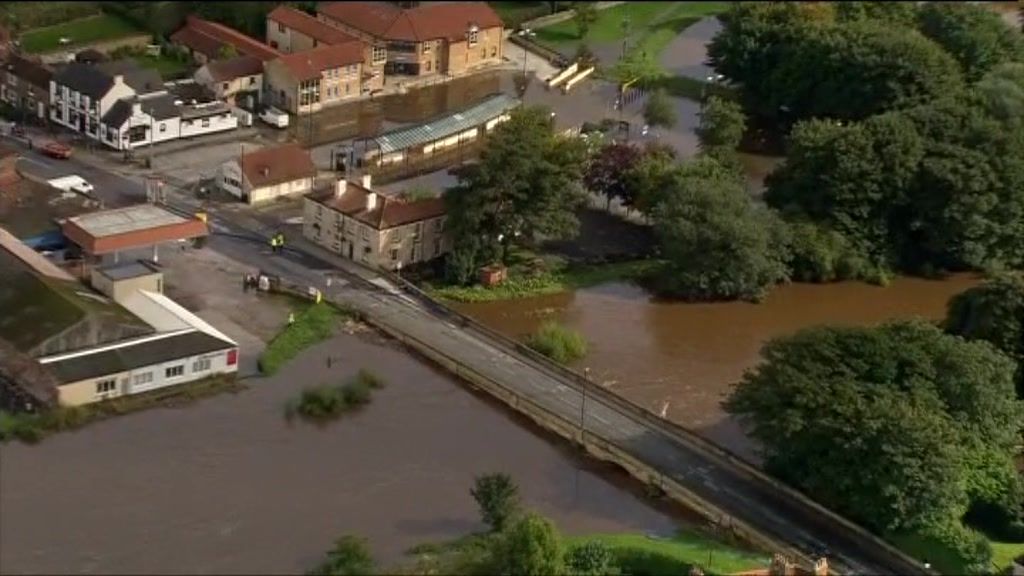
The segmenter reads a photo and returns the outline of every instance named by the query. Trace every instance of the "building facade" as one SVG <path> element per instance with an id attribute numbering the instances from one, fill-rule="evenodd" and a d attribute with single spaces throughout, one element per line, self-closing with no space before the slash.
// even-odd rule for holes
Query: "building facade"
<path id="1" fill-rule="evenodd" d="M 318 6 L 318 19 L 366 42 L 371 48 L 371 63 L 375 66 L 383 65 L 385 75 L 418 77 L 436 74 L 459 75 L 480 68 L 502 63 L 503 22 L 486 2 L 426 3 L 405 9 L 386 2 L 329 2 Z"/>
<path id="2" fill-rule="evenodd" d="M 41 61 L 31 59 L 20 54 L 10 53 L 3 62 L 0 71 L 0 99 L 17 110 L 22 111 L 26 116 L 40 120 L 46 120 L 48 111 L 50 88 L 50 81 L 53 75 L 52 70 Z"/>
<path id="3" fill-rule="evenodd" d="M 250 56 L 240 56 L 232 59 L 209 62 L 201 67 L 194 73 L 193 77 L 196 82 L 210 90 L 216 97 L 230 104 L 239 104 L 249 109 L 254 108 L 258 102 L 263 86 L 263 62 L 257 58 Z"/>
<path id="4" fill-rule="evenodd" d="M 249 153 L 245 153 L 237 159 L 233 159 L 222 164 L 218 176 L 218 185 L 224 190 L 250 204 L 258 204 L 281 197 L 294 197 L 306 194 L 313 190 L 317 170 L 308 153 L 296 144 L 288 144 L 283 146 L 265 148 Z"/>
<path id="5" fill-rule="evenodd" d="M 305 237 L 330 251 L 373 268 L 391 270 L 439 258 L 452 249 L 451 237 L 445 231 L 446 214 L 443 199 L 433 198 L 414 201 L 405 201 L 377 194 L 371 190 L 369 176 L 364 176 L 361 185 L 342 179 L 305 197 L 303 219 L 303 233 Z"/>
<path id="6" fill-rule="evenodd" d="M 263 101 L 294 114 L 312 113 L 359 98 L 364 92 L 369 92 L 371 85 L 363 82 L 363 45 L 356 41 L 345 44 L 320 47 L 312 50 L 286 55 L 265 64 L 264 81 L 265 92 Z"/>

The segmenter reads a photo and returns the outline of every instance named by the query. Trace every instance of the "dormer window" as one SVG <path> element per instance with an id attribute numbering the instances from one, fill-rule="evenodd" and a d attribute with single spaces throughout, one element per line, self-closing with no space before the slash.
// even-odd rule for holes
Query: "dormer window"
<path id="1" fill-rule="evenodd" d="M 478 42 L 479 31 L 479 27 L 475 24 L 471 24 L 468 30 L 467 35 L 468 44 L 470 47 L 475 46 Z"/>

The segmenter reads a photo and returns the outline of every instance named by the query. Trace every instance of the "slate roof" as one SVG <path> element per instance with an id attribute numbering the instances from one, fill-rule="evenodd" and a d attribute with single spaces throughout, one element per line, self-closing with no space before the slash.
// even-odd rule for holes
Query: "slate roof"
<path id="1" fill-rule="evenodd" d="M 145 94 L 164 90 L 164 85 L 161 76 L 154 70 L 139 66 L 135 61 L 127 59 L 96 64 L 95 69 L 112 77 L 116 75 L 122 75 L 125 83 L 140 94 Z"/>
<path id="2" fill-rule="evenodd" d="M 54 375 L 60 384 L 64 384 L 186 358 L 192 356 L 235 348 L 235 344 L 225 341 L 203 332 L 197 330 L 184 333 L 122 346 L 93 353 L 50 362 L 44 364 Z"/>
<path id="3" fill-rule="evenodd" d="M 242 154 L 239 162 L 240 168 L 245 177 L 253 188 L 259 188 L 316 176 L 317 170 L 308 152 L 295 143 L 280 146 L 263 148 L 254 152 Z"/>
<path id="4" fill-rule="evenodd" d="M 53 71 L 41 62 L 32 60 L 13 53 L 9 55 L 5 64 L 6 70 L 22 80 L 26 81 L 35 86 L 44 90 L 49 91 L 49 85 L 50 81 L 53 76 Z"/>
<path id="5" fill-rule="evenodd" d="M 125 99 L 121 99 L 114 103 L 101 119 L 101 122 L 109 127 L 119 128 L 132 116 L 132 106 L 129 100 Z"/>
<path id="6" fill-rule="evenodd" d="M 503 21 L 486 2 L 426 2 L 410 9 L 403 9 L 386 2 L 330 2 L 318 6 L 318 12 L 361 31 L 383 39 L 414 42 L 442 38 L 450 40 L 458 40 L 464 38 L 470 26 L 475 25 L 482 29 L 502 27 Z"/>
<path id="7" fill-rule="evenodd" d="M 72 62 L 56 73 L 53 79 L 58 86 L 66 86 L 70 89 L 89 96 L 94 99 L 102 98 L 114 84 L 113 78 L 109 75 L 98 70 L 95 66 L 77 62 Z"/>
<path id="8" fill-rule="evenodd" d="M 444 200 L 440 197 L 411 201 L 407 201 L 378 194 L 375 207 L 371 210 L 366 209 L 367 197 L 373 192 L 353 182 L 346 182 L 345 192 L 339 197 L 335 192 L 334 186 L 319 190 L 306 196 L 332 210 L 342 213 L 368 225 L 378 231 L 442 216 L 446 213 Z"/>
<path id="9" fill-rule="evenodd" d="M 164 120 L 176 117 L 180 115 L 180 107 L 176 103 L 177 97 L 171 94 L 163 94 L 161 95 L 144 98 L 136 98 L 134 101 L 140 104 L 143 111 L 151 116 L 156 120 Z"/>
<path id="10" fill-rule="evenodd" d="M 382 154 L 386 154 L 422 145 L 452 136 L 481 125 L 504 114 L 520 104 L 518 100 L 506 94 L 495 94 L 468 108 L 456 113 L 444 116 L 427 123 L 407 128 L 401 128 L 387 132 L 372 139 L 378 146 Z"/>

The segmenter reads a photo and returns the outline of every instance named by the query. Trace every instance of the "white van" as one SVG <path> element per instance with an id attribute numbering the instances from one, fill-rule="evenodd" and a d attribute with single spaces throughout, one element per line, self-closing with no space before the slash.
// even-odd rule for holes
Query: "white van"
<path id="1" fill-rule="evenodd" d="M 287 113 L 273 107 L 268 107 L 261 112 L 260 111 L 259 117 L 262 121 L 277 128 L 286 128 L 289 124 L 289 118 Z"/>
<path id="2" fill-rule="evenodd" d="M 91 184 L 81 177 L 76 175 L 71 175 L 54 179 L 48 181 L 49 185 L 66 192 L 75 192 L 87 196 L 91 196 L 94 188 Z"/>

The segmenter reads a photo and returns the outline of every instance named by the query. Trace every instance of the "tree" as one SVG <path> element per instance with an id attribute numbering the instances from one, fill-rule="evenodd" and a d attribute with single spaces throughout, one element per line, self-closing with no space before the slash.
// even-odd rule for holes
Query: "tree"
<path id="1" fill-rule="evenodd" d="M 335 542 L 334 547 L 328 552 L 326 561 L 312 573 L 319 576 L 366 576 L 374 573 L 374 562 L 369 552 L 367 539 L 351 535 L 344 535 Z"/>
<path id="2" fill-rule="evenodd" d="M 228 59 L 236 57 L 239 55 L 237 48 L 233 45 L 229 44 L 225 44 L 221 46 L 218 52 L 218 57 L 221 59 Z"/>
<path id="3" fill-rule="evenodd" d="M 644 50 L 633 49 L 626 53 L 616 64 L 612 75 L 619 84 L 624 84 L 628 82 L 635 82 L 642 86 L 650 86 L 663 76 L 663 70 L 658 62 Z"/>
<path id="4" fill-rule="evenodd" d="M 1013 362 L 985 342 L 965 342 L 923 321 L 890 323 L 876 328 L 814 328 L 772 341 L 762 349 L 763 363 L 745 375 L 726 403 L 726 410 L 738 416 L 763 445 L 766 468 L 821 502 L 879 532 L 913 532 L 948 541 L 963 536 L 960 521 L 970 504 L 985 502 L 1015 513 L 1020 505 L 1020 480 L 1013 465 L 1024 412 L 1013 391 Z"/>
<path id="5" fill-rule="evenodd" d="M 628 207 L 635 207 L 646 214 L 651 215 L 664 196 L 678 169 L 675 149 L 670 146 L 650 141 L 644 148 L 636 163 L 623 175 L 624 191 L 623 204 Z"/>
<path id="6" fill-rule="evenodd" d="M 502 473 L 495 473 L 476 477 L 471 493 L 479 507 L 483 521 L 490 526 L 493 531 L 500 531 L 505 528 L 510 519 L 518 512 L 520 504 L 517 487 L 508 474 Z"/>
<path id="7" fill-rule="evenodd" d="M 835 3 L 836 17 L 837 21 L 842 23 L 869 20 L 875 20 L 891 24 L 908 27 L 915 27 L 917 22 L 918 8 L 916 4 L 912 2 L 847 1 Z"/>
<path id="8" fill-rule="evenodd" d="M 699 113 L 700 122 L 696 132 L 698 136 L 702 153 L 723 162 L 733 159 L 744 134 L 746 118 L 740 105 L 734 102 L 710 95 Z"/>
<path id="9" fill-rule="evenodd" d="M 786 247 L 785 230 L 780 220 L 769 210 L 753 203 L 746 191 L 741 176 L 727 169 L 713 159 L 704 157 L 687 164 L 678 172 L 653 212 L 656 233 L 669 264 L 657 283 L 660 290 L 674 296 L 692 300 L 746 299 L 756 300 L 762 297 L 770 286 L 786 279 Z"/>
<path id="10" fill-rule="evenodd" d="M 1005 62 L 1024 61 L 1024 40 L 1018 32 L 1005 23 L 999 15 L 984 7 L 962 2 L 925 3 L 919 13 L 919 28 L 922 33 L 936 42 L 956 59 L 969 79 L 977 80 L 994 67 Z"/>
<path id="11" fill-rule="evenodd" d="M 574 15 L 574 20 L 577 26 L 578 32 L 578 37 L 581 39 L 586 36 L 592 24 L 597 20 L 598 16 L 596 6 L 594 2 L 574 2 L 572 8 Z"/>
<path id="12" fill-rule="evenodd" d="M 950 300 L 945 325 L 950 333 L 962 336 L 967 339 L 987 341 L 1017 362 L 1017 388 L 1019 396 L 1024 396 L 1024 272 L 1006 272 L 998 274 L 981 285 L 963 292 Z"/>
<path id="13" fill-rule="evenodd" d="M 580 139 L 563 137 L 554 133 L 548 112 L 545 108 L 531 107 L 513 111 L 509 120 L 498 125 L 487 137 L 487 144 L 477 162 L 457 172 L 458 183 L 444 195 L 448 209 L 448 225 L 457 245 L 466 243 L 480 248 L 474 259 L 497 252 L 503 262 L 511 245 L 517 238 L 533 240 L 540 236 L 551 238 L 563 238 L 573 236 L 579 228 L 575 210 L 586 200 L 581 183 L 587 145 Z"/>
<path id="14" fill-rule="evenodd" d="M 581 545 L 573 547 L 565 556 L 565 565 L 567 576 L 614 576 L 620 573 L 619 569 L 615 562 L 615 558 L 610 549 L 600 541 L 589 541 Z"/>
<path id="15" fill-rule="evenodd" d="M 651 127 L 662 126 L 666 128 L 673 128 L 677 121 L 677 116 L 671 100 L 662 89 L 656 89 L 648 98 L 643 111 L 643 115 L 646 123 Z"/>
<path id="16" fill-rule="evenodd" d="M 602 147 L 590 160 L 584 173 L 583 180 L 584 184 L 588 190 L 603 195 L 606 199 L 606 209 L 610 209 L 611 202 L 615 197 L 624 200 L 629 196 L 628 189 L 627 176 L 639 160 L 641 156 L 641 151 L 633 145 L 613 142 Z"/>
<path id="17" fill-rule="evenodd" d="M 562 553 L 559 534 L 553 524 L 545 518 L 534 513 L 528 513 L 511 524 L 506 531 L 502 533 L 497 543 L 494 555 L 497 572 L 509 576 L 547 576 L 562 573 Z"/>

